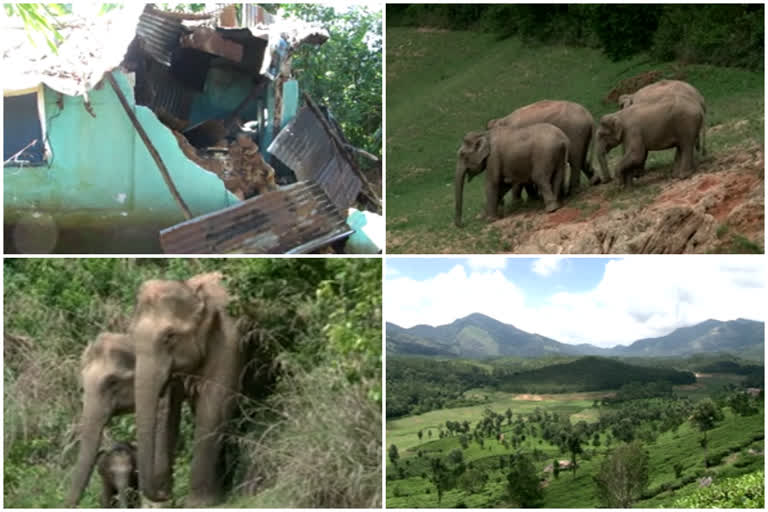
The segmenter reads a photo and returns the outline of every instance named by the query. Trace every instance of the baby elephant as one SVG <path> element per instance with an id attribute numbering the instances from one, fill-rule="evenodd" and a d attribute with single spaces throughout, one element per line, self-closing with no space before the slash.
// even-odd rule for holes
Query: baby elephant
<path id="1" fill-rule="evenodd" d="M 462 207 L 464 182 L 485 171 L 486 215 L 490 221 L 497 218 L 499 206 L 505 193 L 511 189 L 519 191 L 519 186 L 532 183 L 536 186 L 545 203 L 545 210 L 551 213 L 560 207 L 559 196 L 564 181 L 569 182 L 566 174 L 570 168 L 567 164 L 570 141 L 561 129 L 547 123 L 539 123 L 521 128 L 502 126 L 481 132 L 471 132 L 466 135 L 458 152 L 455 176 L 455 223 L 458 228 L 462 226 Z"/>
<path id="2" fill-rule="evenodd" d="M 617 112 L 603 116 L 597 132 L 596 152 L 601 171 L 603 182 L 610 179 L 607 164 L 607 153 L 613 148 L 621 144 L 624 150 L 624 155 L 615 172 L 620 187 L 630 185 L 635 171 L 642 171 L 649 151 L 655 151 L 676 148 L 673 169 L 673 176 L 683 178 L 690 176 L 694 169 L 695 164 L 693 156 L 695 143 L 703 122 L 703 108 L 696 102 L 684 96 L 672 96 L 653 103 L 635 104 Z"/>
<path id="3" fill-rule="evenodd" d="M 102 480 L 101 508 L 140 508 L 140 495 L 138 489 L 139 482 L 137 468 L 136 449 L 134 445 L 126 443 L 116 443 L 110 450 L 101 452 L 98 462 L 98 472 Z"/>

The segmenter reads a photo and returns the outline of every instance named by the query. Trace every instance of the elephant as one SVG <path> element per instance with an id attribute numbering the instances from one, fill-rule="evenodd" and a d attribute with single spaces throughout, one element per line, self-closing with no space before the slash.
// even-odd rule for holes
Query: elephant
<path id="1" fill-rule="evenodd" d="M 457 227 L 462 227 L 462 205 L 465 174 L 468 182 L 481 172 L 487 170 L 485 178 L 486 202 L 486 217 L 491 220 L 497 219 L 498 206 L 506 192 L 519 185 L 534 183 L 545 202 L 545 211 L 552 212 L 560 207 L 559 194 L 563 181 L 567 179 L 569 144 L 568 137 L 558 128 L 546 122 L 515 129 L 504 125 L 486 131 L 467 132 L 458 151 L 455 175 L 455 223 Z"/>
<path id="2" fill-rule="evenodd" d="M 88 483 L 98 456 L 103 430 L 112 417 L 131 413 L 135 411 L 134 390 L 135 356 L 133 344 L 128 335 L 108 332 L 101 334 L 85 348 L 81 358 L 81 380 L 83 388 L 83 409 L 80 422 L 79 451 L 66 504 L 66 508 L 73 508 L 78 504 Z M 159 487 L 170 490 L 172 486 L 171 469 L 180 418 L 180 398 L 181 389 L 175 381 L 163 395 L 160 404 L 160 417 L 156 443 L 160 446 L 155 463 L 158 472 L 155 477 Z"/>
<path id="3" fill-rule="evenodd" d="M 576 191 L 580 185 L 581 171 L 591 180 L 594 173 L 590 163 L 589 152 L 590 147 L 593 143 L 595 127 L 594 118 L 586 108 L 575 102 L 555 100 L 542 100 L 517 109 L 503 118 L 490 120 L 487 124 L 488 130 L 498 126 L 523 127 L 538 123 L 549 123 L 561 129 L 566 135 L 570 142 L 569 162 L 571 169 L 571 179 L 565 182 L 563 191 L 567 196 L 571 190 Z"/>
<path id="4" fill-rule="evenodd" d="M 677 80 L 660 80 L 660 81 L 650 84 L 640 89 L 633 94 L 626 94 L 619 97 L 620 110 L 635 104 L 653 102 L 663 99 L 670 96 L 682 96 L 687 97 L 699 104 L 705 116 L 707 111 L 705 99 L 701 93 L 693 86 L 689 83 Z M 698 138 L 696 144 L 702 155 L 706 155 L 706 122 L 703 122 L 701 130 Z"/>
<path id="5" fill-rule="evenodd" d="M 696 138 L 703 122 L 703 111 L 696 102 L 681 96 L 673 96 L 654 103 L 640 103 L 602 117 L 597 131 L 596 153 L 603 175 L 608 177 L 607 152 L 619 144 L 623 145 L 624 155 L 617 168 L 616 175 L 620 187 L 630 185 L 634 171 L 642 171 L 649 151 L 676 148 L 673 175 L 682 178 L 688 177 L 693 171 L 695 165 L 693 152 Z"/>
<path id="6" fill-rule="evenodd" d="M 138 487 L 138 478 L 136 454 L 136 447 L 128 443 L 116 443 L 110 450 L 101 452 L 98 463 L 98 472 L 102 480 L 101 508 L 140 508 L 141 502 Z"/>
<path id="7" fill-rule="evenodd" d="M 158 401 L 163 390 L 176 373 L 184 376 L 185 398 L 191 402 L 195 425 L 193 456 L 190 472 L 189 493 L 185 505 L 191 507 L 203 507 L 215 503 L 220 497 L 221 483 L 218 478 L 217 463 L 221 454 L 222 432 L 233 411 L 243 365 L 236 324 L 226 311 L 230 298 L 222 283 L 220 272 L 197 275 L 186 281 L 152 280 L 144 282 L 138 291 L 134 313 L 129 329 L 136 353 L 136 370 L 135 385 L 139 475 L 141 492 L 151 501 L 165 501 L 171 497 L 151 476 L 157 473 L 155 439 L 158 426 Z"/>

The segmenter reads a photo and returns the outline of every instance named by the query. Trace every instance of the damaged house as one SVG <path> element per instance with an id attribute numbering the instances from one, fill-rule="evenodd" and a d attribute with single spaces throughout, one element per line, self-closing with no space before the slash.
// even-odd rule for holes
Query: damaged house
<path id="1" fill-rule="evenodd" d="M 356 164 L 343 133 L 327 112 L 302 95 L 291 73 L 291 55 L 301 44 L 323 45 L 329 33 L 302 21 L 278 19 L 255 4 L 243 4 L 243 23 L 237 24 L 233 5 L 213 13 L 185 14 L 164 11 L 150 4 L 111 12 L 91 19 L 63 19 L 59 31 L 65 37 L 56 53 L 30 45 L 22 27 L 3 28 L 5 252 L 44 253 L 50 252 L 289 253 L 316 251 L 353 234 L 345 218 L 361 194 L 377 205 L 378 197 Z"/>

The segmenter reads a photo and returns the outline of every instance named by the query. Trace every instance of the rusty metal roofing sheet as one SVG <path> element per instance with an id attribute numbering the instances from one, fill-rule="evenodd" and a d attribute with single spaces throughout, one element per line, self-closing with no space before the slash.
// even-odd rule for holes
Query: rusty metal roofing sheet
<path id="1" fill-rule="evenodd" d="M 350 235 L 352 231 L 318 184 L 307 182 L 299 182 L 275 191 L 255 197 L 228 208 L 189 220 L 161 231 L 160 235 L 161 245 L 166 253 L 186 254 L 239 253 L 283 253 L 292 254 L 310 252 Z"/>
<path id="2" fill-rule="evenodd" d="M 188 88 L 181 82 L 175 78 L 168 68 L 158 63 L 148 67 L 142 75 L 137 72 L 135 92 L 137 104 L 148 106 L 155 112 L 164 111 L 180 119 L 188 119 L 190 108 L 196 92 Z"/>
<path id="3" fill-rule="evenodd" d="M 361 180 L 354 172 L 350 164 L 340 152 L 311 108 L 304 106 L 298 114 L 277 136 L 269 146 L 267 151 L 295 173 L 297 180 L 310 180 L 320 184 L 331 200 L 343 212 L 353 204 L 361 189 Z"/>
<path id="4" fill-rule="evenodd" d="M 179 39 L 181 35 L 188 32 L 179 19 L 171 18 L 157 13 L 150 9 L 146 9 L 141 15 L 136 30 L 136 34 L 142 39 L 142 49 L 159 62 L 170 67 L 172 62 L 172 56 L 173 52 L 179 45 Z"/>

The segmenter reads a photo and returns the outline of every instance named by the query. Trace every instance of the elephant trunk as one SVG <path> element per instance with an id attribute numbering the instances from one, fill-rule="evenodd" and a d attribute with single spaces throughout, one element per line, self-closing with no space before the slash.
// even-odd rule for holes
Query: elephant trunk
<path id="1" fill-rule="evenodd" d="M 78 457 L 71 483 L 70 491 L 66 503 L 66 508 L 74 508 L 79 502 L 85 489 L 89 482 L 99 451 L 103 429 L 112 413 L 105 404 L 100 401 L 95 401 L 86 396 L 85 403 L 80 425 L 80 443 Z"/>
<path id="2" fill-rule="evenodd" d="M 457 162 L 455 174 L 455 223 L 456 227 L 462 227 L 463 192 L 466 170 L 466 166 L 459 160 Z"/>
<path id="3" fill-rule="evenodd" d="M 601 175 L 600 177 L 603 182 L 608 182 L 611 176 L 609 172 L 607 161 L 607 148 L 605 142 L 598 140 L 598 141 L 595 147 L 595 151 L 598 161 L 600 168 Z"/>
<path id="4" fill-rule="evenodd" d="M 142 357 L 137 357 L 136 365 L 135 380 L 136 414 L 139 482 L 142 493 L 151 501 L 165 501 L 170 498 L 163 482 L 159 482 L 155 477 L 156 444 L 155 440 L 158 423 L 158 408 L 160 396 L 167 379 L 166 372 L 159 371 L 156 365 Z"/>

